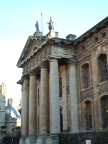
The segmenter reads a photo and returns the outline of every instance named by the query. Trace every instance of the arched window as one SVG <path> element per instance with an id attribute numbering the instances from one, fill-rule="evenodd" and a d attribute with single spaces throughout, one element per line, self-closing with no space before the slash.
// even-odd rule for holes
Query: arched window
<path id="1" fill-rule="evenodd" d="M 82 120 L 84 129 L 88 130 L 92 129 L 92 105 L 91 101 L 88 101 L 88 100 L 84 102 L 82 108 L 83 106 L 83 116 Z"/>
<path id="2" fill-rule="evenodd" d="M 104 96 L 100 99 L 101 104 L 100 102 L 101 106 L 101 114 L 102 122 L 102 126 L 103 128 L 107 128 L 108 126 L 108 95 Z"/>
<path id="3" fill-rule="evenodd" d="M 60 131 L 63 132 L 63 110 L 64 109 L 60 108 Z"/>
<path id="4" fill-rule="evenodd" d="M 87 63 L 83 65 L 82 68 L 82 86 L 83 88 L 87 88 L 90 87 L 90 77 L 89 68 L 89 64 Z"/>
<path id="5" fill-rule="evenodd" d="M 39 133 L 39 114 L 38 116 L 38 135 Z"/>
<path id="6" fill-rule="evenodd" d="M 38 89 L 38 107 L 39 105 L 39 87 Z"/>
<path id="7" fill-rule="evenodd" d="M 99 82 L 100 82 L 104 81 L 108 79 L 108 73 L 107 62 L 107 58 L 106 54 L 101 54 L 98 58 L 97 60 L 98 64 L 98 78 Z"/>
<path id="8" fill-rule="evenodd" d="M 62 77 L 60 77 L 59 80 L 59 96 L 62 97 Z"/>

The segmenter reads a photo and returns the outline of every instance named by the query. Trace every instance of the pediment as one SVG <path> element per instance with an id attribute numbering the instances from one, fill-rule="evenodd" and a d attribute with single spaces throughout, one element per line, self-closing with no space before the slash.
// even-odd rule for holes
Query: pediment
<path id="1" fill-rule="evenodd" d="M 19 59 L 17 63 L 17 66 L 20 67 L 20 63 L 22 63 L 25 59 L 31 55 L 32 55 L 33 51 L 35 50 L 43 43 L 44 39 L 45 38 L 39 37 L 38 38 L 34 36 L 29 36 L 26 42 L 22 52 Z"/>

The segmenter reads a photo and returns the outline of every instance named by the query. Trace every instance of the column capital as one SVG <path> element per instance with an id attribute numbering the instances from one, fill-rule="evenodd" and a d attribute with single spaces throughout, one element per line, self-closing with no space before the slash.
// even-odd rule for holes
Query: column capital
<path id="1" fill-rule="evenodd" d="M 27 75 L 23 75 L 22 78 L 22 80 L 28 80 L 29 78 L 29 76 Z"/>
<path id="2" fill-rule="evenodd" d="M 58 62 L 58 59 L 54 58 L 50 58 L 49 61 L 52 62 Z"/>
<path id="3" fill-rule="evenodd" d="M 48 63 L 44 62 L 43 62 L 40 67 L 41 68 L 48 68 Z"/>
<path id="4" fill-rule="evenodd" d="M 76 62 L 78 61 L 71 59 L 66 62 L 70 65 L 76 65 L 78 63 Z"/>
<path id="5" fill-rule="evenodd" d="M 37 72 L 35 71 L 30 71 L 29 75 L 32 76 L 36 76 L 37 74 Z"/>

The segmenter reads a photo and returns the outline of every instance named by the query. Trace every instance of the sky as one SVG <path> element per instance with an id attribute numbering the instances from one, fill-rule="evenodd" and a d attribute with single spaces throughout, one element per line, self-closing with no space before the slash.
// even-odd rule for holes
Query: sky
<path id="1" fill-rule="evenodd" d="M 41 0 L 0 0 L 0 84 L 5 82 L 6 86 L 6 99 L 10 98 L 14 98 L 16 105 L 18 105 L 20 101 L 21 97 L 21 86 L 16 83 L 21 77 L 22 73 L 22 69 L 17 67 L 16 65 L 23 49 L 26 42 L 26 41 L 30 35 L 33 35 L 36 30 L 35 28 L 35 24 L 38 19 L 39 25 L 39 30 L 42 31 L 41 24 Z M 103 19 L 108 16 L 108 0 L 42 0 L 42 8 L 43 30 L 43 35 L 46 35 L 48 32 L 48 24 L 45 22 L 49 22 L 51 16 L 54 23 L 54 30 L 58 32 L 59 32 L 59 37 L 64 38 L 69 34 L 74 34 L 78 37 L 95 25 Z"/>

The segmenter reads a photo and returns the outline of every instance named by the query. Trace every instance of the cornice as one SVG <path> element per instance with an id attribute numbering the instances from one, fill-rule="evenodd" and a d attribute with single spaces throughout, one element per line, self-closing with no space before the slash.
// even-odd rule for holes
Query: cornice
<path id="1" fill-rule="evenodd" d="M 74 41 L 74 45 L 80 45 L 78 44 L 84 41 L 88 38 L 93 36 L 93 34 L 98 32 L 103 28 L 107 26 L 108 26 L 108 15 L 107 17 L 94 26 L 83 34 Z"/>
<path id="2" fill-rule="evenodd" d="M 95 44 L 94 44 L 90 46 L 80 53 L 77 54 L 78 61 L 82 60 L 80 59 L 86 56 L 86 58 L 89 54 L 90 56 L 92 51 L 96 51 L 98 47 L 98 46 L 102 46 L 108 43 L 108 40 L 106 36 L 106 39 L 102 40 L 101 40 Z"/>
<path id="3" fill-rule="evenodd" d="M 47 48 L 50 44 L 50 46 L 53 45 L 58 45 L 58 47 L 60 43 L 63 48 L 64 48 L 64 44 L 62 43 L 64 40 L 65 46 L 68 45 L 66 46 L 71 45 L 69 44 L 73 42 L 71 41 L 62 39 L 58 38 L 59 39 L 55 38 L 51 38 L 53 39 L 48 39 L 43 42 L 38 48 L 37 46 L 37 49 L 30 54 L 32 55 L 30 55 L 21 62 L 22 63 L 18 62 L 20 63 L 16 65 L 19 67 L 23 67 L 21 66 L 28 61 L 29 59 L 30 61 L 30 57 L 31 59 L 34 55 L 35 57 L 36 52 L 38 55 L 38 53 L 41 49 L 47 45 Z M 67 58 L 69 58 L 68 55 Z M 54 57 L 54 52 L 53 55 Z M 21 57 L 21 56 L 20 55 L 20 57 Z M 59 59 L 59 56 L 58 57 Z M 61 56 L 60 55 L 60 57 L 61 57 Z M 71 56 L 70 57 L 71 59 Z"/>

